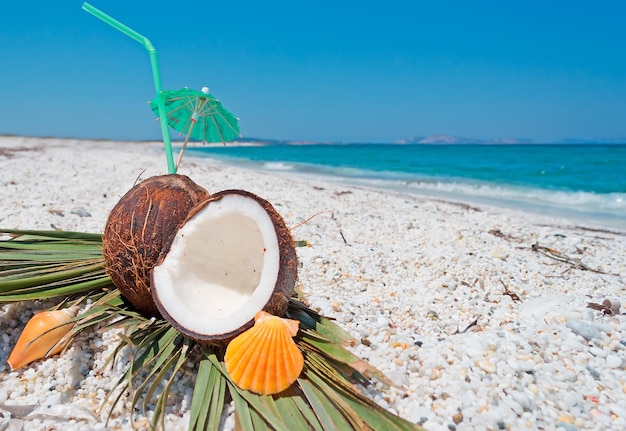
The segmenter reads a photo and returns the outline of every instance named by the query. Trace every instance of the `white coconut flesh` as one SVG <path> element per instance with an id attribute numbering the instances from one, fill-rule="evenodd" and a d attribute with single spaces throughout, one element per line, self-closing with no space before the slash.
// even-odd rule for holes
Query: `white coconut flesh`
<path id="1" fill-rule="evenodd" d="M 209 335 L 224 334 L 239 328 L 251 320 L 258 311 L 262 309 L 272 296 L 278 275 L 280 256 L 277 234 L 270 216 L 254 199 L 244 196 L 233 194 L 211 202 L 186 222 L 177 233 L 167 254 L 159 265 L 154 267 L 152 288 L 169 316 L 180 325 L 198 334 Z"/>

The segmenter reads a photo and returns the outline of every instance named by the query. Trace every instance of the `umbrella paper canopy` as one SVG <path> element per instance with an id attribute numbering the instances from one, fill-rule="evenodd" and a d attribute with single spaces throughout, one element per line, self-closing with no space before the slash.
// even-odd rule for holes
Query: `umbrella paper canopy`
<path id="1" fill-rule="evenodd" d="M 164 91 L 159 95 L 163 99 L 169 126 L 187 136 L 177 162 L 177 168 L 180 163 L 181 158 L 188 141 L 191 138 L 209 143 L 230 141 L 239 135 L 238 118 L 224 108 L 218 100 L 208 93 L 208 88 L 204 87 L 201 92 L 186 88 L 174 91 Z M 159 116 L 158 97 L 150 102 L 151 109 Z"/>

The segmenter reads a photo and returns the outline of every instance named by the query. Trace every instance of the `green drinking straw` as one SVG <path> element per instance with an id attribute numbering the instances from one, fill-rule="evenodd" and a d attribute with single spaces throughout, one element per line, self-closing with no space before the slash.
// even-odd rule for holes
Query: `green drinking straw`
<path id="1" fill-rule="evenodd" d="M 172 174 L 176 173 L 176 167 L 173 159 L 171 139 L 170 137 L 164 102 L 162 95 L 162 87 L 159 66 L 158 68 L 157 54 L 156 50 L 148 38 L 140 34 L 134 30 L 113 18 L 86 2 L 82 4 L 82 9 L 90 13 L 143 45 L 148 52 L 150 57 L 152 71 L 158 102 L 159 117 L 167 161 L 168 173 Z"/>

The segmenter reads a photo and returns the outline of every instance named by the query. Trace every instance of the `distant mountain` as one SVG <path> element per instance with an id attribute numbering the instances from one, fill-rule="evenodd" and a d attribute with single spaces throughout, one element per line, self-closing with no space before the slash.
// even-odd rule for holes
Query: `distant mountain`
<path id="1" fill-rule="evenodd" d="M 286 141 L 271 139 L 260 138 L 244 137 L 246 138 L 241 137 L 233 140 L 233 142 L 244 143 L 251 143 L 261 145 L 277 145 L 284 144 Z"/>
<path id="2" fill-rule="evenodd" d="M 488 140 L 483 139 L 459 137 L 457 136 L 441 134 L 424 137 L 415 137 L 398 141 L 396 142 L 399 144 L 522 144 L 533 143 L 533 140 L 522 138 L 503 138 Z"/>
<path id="3" fill-rule="evenodd" d="M 509 138 L 504 138 L 492 140 L 459 137 L 451 135 L 439 134 L 423 137 L 414 137 L 397 141 L 389 144 L 481 144 L 509 144 L 534 143 L 531 139 Z M 334 145 L 349 144 L 348 142 L 332 141 L 296 140 L 283 140 L 260 138 L 245 137 L 235 139 L 234 142 L 245 143 L 250 143 L 258 145 L 317 145 L 321 144 Z"/>
<path id="4" fill-rule="evenodd" d="M 527 138 L 498 138 L 500 139 L 488 140 L 483 141 L 483 143 L 490 144 L 529 144 L 536 143 L 532 140 Z"/>
<path id="5" fill-rule="evenodd" d="M 524 138 L 507 138 L 487 139 L 469 138 L 443 134 L 414 137 L 400 140 L 389 144 L 398 144 L 403 145 L 416 144 L 435 145 L 439 144 L 443 145 L 466 144 L 540 144 L 589 144 L 593 143 L 616 144 L 622 144 L 626 143 L 626 137 L 586 139 L 569 138 L 548 142 L 536 142 L 530 139 Z M 249 143 L 259 145 L 334 145 L 350 144 L 349 142 L 331 141 L 297 140 L 283 140 L 245 137 L 235 139 L 234 141 L 242 144 Z"/>

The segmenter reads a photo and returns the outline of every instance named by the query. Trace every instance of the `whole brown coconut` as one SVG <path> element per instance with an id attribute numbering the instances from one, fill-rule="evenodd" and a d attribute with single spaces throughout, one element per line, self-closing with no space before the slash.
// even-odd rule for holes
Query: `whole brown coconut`
<path id="1" fill-rule="evenodd" d="M 103 251 L 106 271 L 124 298 L 146 316 L 158 316 L 158 310 L 153 302 L 150 290 L 150 272 L 156 263 L 162 250 L 169 246 L 175 235 L 179 224 L 188 217 L 190 210 L 199 202 L 208 198 L 210 194 L 185 175 L 170 174 L 148 178 L 135 186 L 121 198 L 111 211 L 106 223 L 103 236 Z"/>
<path id="2" fill-rule="evenodd" d="M 294 243 L 290 232 L 281 216 L 269 202 L 249 192 L 241 190 L 227 190 L 213 194 L 209 199 L 198 204 L 180 226 L 175 238 L 167 244 L 152 272 L 152 295 L 161 315 L 183 334 L 201 343 L 223 346 L 233 338 L 253 325 L 256 313 L 261 310 L 280 316 L 285 315 L 289 300 L 293 294 L 297 277 L 297 257 Z"/>

